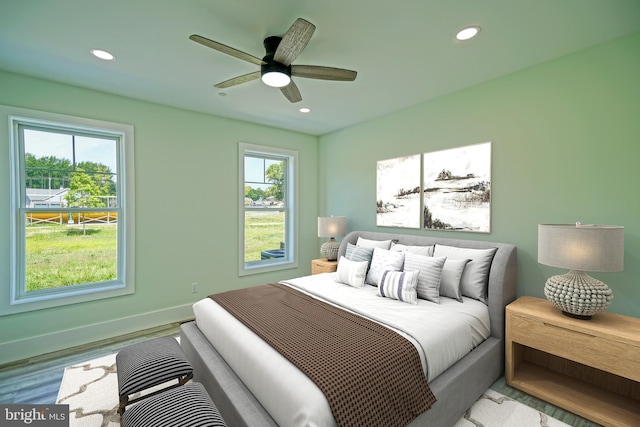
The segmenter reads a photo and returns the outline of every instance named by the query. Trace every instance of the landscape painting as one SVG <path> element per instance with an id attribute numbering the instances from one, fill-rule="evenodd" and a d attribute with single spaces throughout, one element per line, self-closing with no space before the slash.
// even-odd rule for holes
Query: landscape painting
<path id="1" fill-rule="evenodd" d="M 423 228 L 434 230 L 448 230 L 490 233 L 491 215 L 491 142 L 484 143 L 428 153 L 423 153 L 423 189 L 424 193 Z"/>
<path id="2" fill-rule="evenodd" d="M 408 156 L 385 160 L 377 162 L 377 200 L 376 221 L 378 226 L 413 228 L 420 228 L 421 212 L 420 213 L 421 195 L 420 161 L 421 155 Z"/>

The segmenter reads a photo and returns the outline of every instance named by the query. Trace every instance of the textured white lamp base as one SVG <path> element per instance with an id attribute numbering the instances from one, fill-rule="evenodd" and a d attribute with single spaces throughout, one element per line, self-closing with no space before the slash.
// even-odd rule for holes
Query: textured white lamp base
<path id="1" fill-rule="evenodd" d="M 330 240 L 321 245 L 320 251 L 322 256 L 329 261 L 333 261 L 337 260 L 338 253 L 340 244 L 331 236 Z"/>
<path id="2" fill-rule="evenodd" d="M 610 304 L 613 298 L 613 294 L 611 290 L 607 285 L 600 281 L 591 277 L 583 271 L 572 270 L 567 273 L 562 275 L 553 276 L 546 281 L 544 289 L 544 293 L 547 298 L 553 305 L 562 310 L 563 314 L 572 317 L 580 319 L 590 319 L 595 314 L 606 309 Z"/>

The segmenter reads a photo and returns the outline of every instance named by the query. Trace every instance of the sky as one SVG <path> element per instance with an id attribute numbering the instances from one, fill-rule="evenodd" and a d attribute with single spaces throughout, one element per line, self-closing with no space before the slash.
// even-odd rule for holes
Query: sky
<path id="1" fill-rule="evenodd" d="M 278 163 L 281 161 L 255 157 L 245 156 L 245 183 L 253 188 L 260 188 L 265 189 L 269 187 L 269 184 L 257 184 L 260 183 L 266 182 L 266 171 L 269 166 L 274 163 Z"/>
<path id="2" fill-rule="evenodd" d="M 45 156 L 53 156 L 73 161 L 73 149 L 72 136 L 67 134 L 45 132 L 25 129 L 25 153 L 33 154 L 37 158 Z M 81 136 L 75 136 L 75 146 L 76 162 L 89 161 L 102 164 L 108 166 L 112 173 L 117 173 L 116 164 L 116 141 L 113 139 L 104 139 Z"/>

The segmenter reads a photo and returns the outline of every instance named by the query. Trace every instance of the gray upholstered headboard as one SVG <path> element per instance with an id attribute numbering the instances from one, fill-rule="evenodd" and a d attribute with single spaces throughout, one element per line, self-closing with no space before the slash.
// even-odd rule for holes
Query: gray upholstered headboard
<path id="1" fill-rule="evenodd" d="M 395 239 L 399 244 L 425 246 L 437 244 L 474 249 L 482 249 L 497 248 L 490 269 L 488 287 L 488 304 L 491 322 L 491 335 L 504 341 L 505 307 L 516 298 L 517 282 L 517 249 L 515 245 L 502 243 L 443 238 L 427 236 L 401 235 L 403 234 L 362 231 L 354 231 L 345 236 L 340 245 L 338 256 L 345 255 L 348 242 L 355 245 L 359 237 L 372 240 L 384 240 Z"/>

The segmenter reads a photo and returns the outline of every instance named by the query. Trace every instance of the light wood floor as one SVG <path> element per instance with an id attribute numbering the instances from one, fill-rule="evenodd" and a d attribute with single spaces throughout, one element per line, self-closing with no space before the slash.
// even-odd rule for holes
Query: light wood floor
<path id="1" fill-rule="evenodd" d="M 180 323 L 176 323 L 167 325 L 76 347 L 23 360 L 0 366 L 0 404 L 22 403 L 37 404 L 54 404 L 56 400 L 65 367 L 85 361 L 112 354 L 129 345 L 145 340 L 162 336 L 178 336 Z"/>
<path id="2" fill-rule="evenodd" d="M 85 361 L 115 353 L 127 346 L 145 340 L 162 336 L 178 336 L 180 324 L 175 323 L 164 326 L 81 346 L 68 349 L 0 366 L 0 404 L 24 403 L 35 404 L 54 404 L 56 400 L 65 367 Z M 560 420 L 574 427 L 597 427 L 597 425 L 586 420 L 526 394 L 507 385 L 502 377 L 492 385 L 492 389 Z"/>

